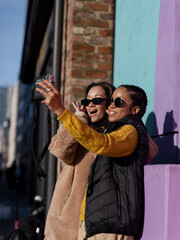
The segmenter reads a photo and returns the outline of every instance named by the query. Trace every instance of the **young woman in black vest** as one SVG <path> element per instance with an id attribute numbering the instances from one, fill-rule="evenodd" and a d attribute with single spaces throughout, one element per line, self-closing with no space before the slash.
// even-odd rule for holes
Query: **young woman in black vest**
<path id="1" fill-rule="evenodd" d="M 112 97 L 107 100 L 109 120 L 111 124 L 106 133 L 100 134 L 87 125 L 82 122 L 65 108 L 62 103 L 61 96 L 57 89 L 51 84 L 46 81 L 47 85 L 40 84 L 46 90 L 36 89 L 47 98 L 41 102 L 44 103 L 58 116 L 57 119 L 62 122 L 67 131 L 82 145 L 90 151 L 94 152 L 98 155 L 91 168 L 87 193 L 86 204 L 85 222 L 86 232 L 86 239 L 91 239 L 95 234 L 96 239 L 111 239 L 112 234 L 118 234 L 118 240 L 124 239 L 129 240 L 138 239 L 142 232 L 144 216 L 144 166 L 148 160 L 149 148 L 149 138 L 145 127 L 141 119 L 146 110 L 147 102 L 146 94 L 143 89 L 133 85 L 122 85 L 115 90 Z M 107 238 L 99 238 L 98 234 L 104 233 Z M 52 91 L 46 91 L 50 87 Z"/>

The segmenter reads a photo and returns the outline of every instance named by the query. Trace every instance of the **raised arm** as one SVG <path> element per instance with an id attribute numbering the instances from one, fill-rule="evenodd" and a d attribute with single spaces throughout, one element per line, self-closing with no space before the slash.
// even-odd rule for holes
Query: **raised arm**
<path id="1" fill-rule="evenodd" d="M 45 100 L 42 101 L 42 103 L 45 103 L 49 108 L 52 111 L 58 116 L 58 120 L 62 122 L 64 126 L 71 135 L 82 145 L 87 149 L 92 152 L 99 155 L 103 155 L 113 157 L 127 156 L 131 154 L 136 149 L 138 141 L 138 135 L 136 129 L 131 125 L 126 125 L 115 131 L 111 133 L 103 134 L 98 133 L 86 124 L 81 121 L 75 116 L 66 109 L 65 108 L 62 103 L 61 95 L 57 89 L 55 88 L 53 84 L 46 81 L 47 84 L 40 84 L 45 89 L 36 89 L 45 96 Z M 51 90 L 47 92 L 50 87 Z"/>
<path id="2" fill-rule="evenodd" d="M 85 124 L 70 112 L 66 109 L 63 114 L 59 117 L 58 116 L 58 120 L 62 122 L 64 126 L 71 135 L 82 145 L 87 149 L 92 152 L 98 155 L 101 155 L 113 157 L 127 156 L 133 153 L 137 146 L 138 140 L 138 134 L 136 129 L 131 125 L 126 125 L 110 133 L 108 133 L 102 134 L 97 132 L 90 127 L 86 124 Z"/>

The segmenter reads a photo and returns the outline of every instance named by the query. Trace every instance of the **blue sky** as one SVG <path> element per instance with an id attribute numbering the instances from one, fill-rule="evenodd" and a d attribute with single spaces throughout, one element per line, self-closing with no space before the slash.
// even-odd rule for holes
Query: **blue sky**
<path id="1" fill-rule="evenodd" d="M 0 0 L 0 57 L 0 86 L 14 86 L 18 79 L 19 74 L 22 55 L 23 44 L 24 38 L 25 26 L 26 16 L 27 0 Z"/>

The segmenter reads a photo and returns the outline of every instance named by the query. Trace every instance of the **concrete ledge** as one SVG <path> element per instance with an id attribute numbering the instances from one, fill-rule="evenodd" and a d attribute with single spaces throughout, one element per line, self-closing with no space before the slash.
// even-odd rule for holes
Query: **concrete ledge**
<path id="1" fill-rule="evenodd" d="M 180 165 L 146 165 L 145 168 L 145 219 L 143 235 L 141 240 L 175 240 L 180 239 Z"/>

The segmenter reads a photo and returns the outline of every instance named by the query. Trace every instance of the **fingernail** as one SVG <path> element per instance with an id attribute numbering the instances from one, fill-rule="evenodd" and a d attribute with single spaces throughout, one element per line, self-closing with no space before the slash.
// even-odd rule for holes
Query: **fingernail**
<path id="1" fill-rule="evenodd" d="M 44 82 L 49 82 L 46 80 L 44 80 Z"/>
<path id="2" fill-rule="evenodd" d="M 39 90 L 39 88 L 36 88 L 36 90 Z"/>
<path id="3" fill-rule="evenodd" d="M 43 83 L 41 82 L 37 83 L 40 85 Z"/>

